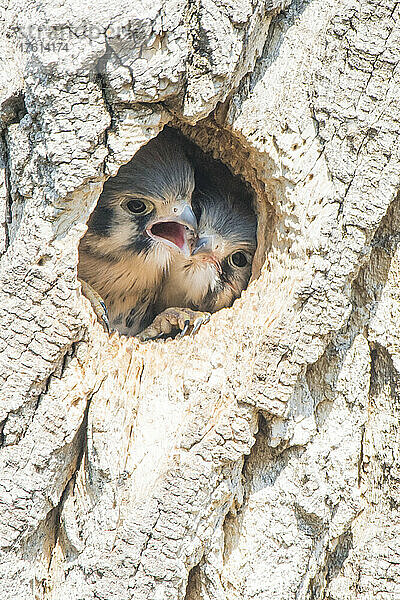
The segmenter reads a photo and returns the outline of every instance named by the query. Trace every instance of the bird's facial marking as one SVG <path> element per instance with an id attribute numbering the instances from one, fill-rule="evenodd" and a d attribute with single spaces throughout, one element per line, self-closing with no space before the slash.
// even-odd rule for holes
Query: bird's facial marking
<path id="1" fill-rule="evenodd" d="M 94 234 L 102 237 L 106 237 L 112 234 L 112 227 L 113 211 L 112 207 L 106 205 L 102 203 L 99 203 L 91 216 L 89 220 L 88 225 L 90 232 Z"/>

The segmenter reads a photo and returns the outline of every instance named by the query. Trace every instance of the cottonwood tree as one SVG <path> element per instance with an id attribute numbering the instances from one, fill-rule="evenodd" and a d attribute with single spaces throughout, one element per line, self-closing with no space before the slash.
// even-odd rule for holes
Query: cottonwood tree
<path id="1" fill-rule="evenodd" d="M 399 287 L 400 177 L 400 4 L 387 0 L 290 0 L 93 2 L 74 0 L 59 2 L 13 0 L 1 3 L 0 74 L 1 157 L 0 186 L 0 364 L 0 553 L 1 596 L 8 599 L 262 600 L 271 599 L 391 599 L 400 596 L 399 537 L 400 291 Z M 258 214 L 258 248 L 251 285 L 233 307 L 216 313 L 195 338 L 144 343 L 103 331 L 77 281 L 78 245 L 105 182 L 166 124 L 174 127 L 245 180 L 253 191 Z"/>

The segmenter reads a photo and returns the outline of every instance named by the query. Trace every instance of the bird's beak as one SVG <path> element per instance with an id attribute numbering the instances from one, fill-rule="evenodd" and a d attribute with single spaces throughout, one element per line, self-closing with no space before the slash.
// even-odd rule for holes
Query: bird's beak
<path id="1" fill-rule="evenodd" d="M 197 220 L 195 215 L 192 209 L 189 205 L 185 205 L 185 206 L 182 212 L 177 216 L 176 221 L 188 227 L 192 230 L 195 230 L 197 227 Z"/>
<path id="2" fill-rule="evenodd" d="M 214 252 L 214 240 L 213 236 L 207 236 L 199 238 L 198 239 L 195 245 L 193 250 L 192 255 L 195 255 L 200 253 L 203 254 L 213 254 Z"/>
<path id="3" fill-rule="evenodd" d="M 197 227 L 197 220 L 190 205 L 186 204 L 180 213 L 173 213 L 169 216 L 163 217 L 153 222 L 146 230 L 148 235 L 155 240 L 161 241 L 167 245 L 176 249 L 183 253 L 186 257 L 190 257 L 191 249 L 188 240 L 189 229 L 192 233 Z"/>
<path id="4" fill-rule="evenodd" d="M 195 255 L 201 256 L 203 262 L 210 263 L 214 265 L 219 273 L 223 272 L 222 271 L 221 265 L 216 255 L 217 242 L 214 235 L 211 235 L 198 238 L 192 252 L 192 256 Z"/>

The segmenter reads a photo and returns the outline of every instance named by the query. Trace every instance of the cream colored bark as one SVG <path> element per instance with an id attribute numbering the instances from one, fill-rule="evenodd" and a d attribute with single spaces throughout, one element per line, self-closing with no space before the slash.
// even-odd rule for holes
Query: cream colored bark
<path id="1" fill-rule="evenodd" d="M 400 184 L 400 6 L 388 0 L 314 0 L 310 2 L 266 1 L 157 0 L 150 2 L 68 0 L 64 2 L 1 0 L 0 121 L 2 128 L 0 174 L 0 389 L 0 576 L 1 598 L 57 600 L 231 600 L 392 599 L 400 597 L 399 428 L 400 402 L 400 202 L 396 199 Z M 139 344 L 133 339 L 106 335 L 77 284 L 78 243 L 105 181 L 167 123 L 173 124 L 254 186 L 259 214 L 259 247 L 252 283 L 234 307 L 216 313 L 196 338 Z"/>

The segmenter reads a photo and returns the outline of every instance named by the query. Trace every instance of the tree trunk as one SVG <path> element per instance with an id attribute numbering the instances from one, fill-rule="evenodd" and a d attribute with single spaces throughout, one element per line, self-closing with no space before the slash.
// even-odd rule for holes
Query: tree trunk
<path id="1" fill-rule="evenodd" d="M 58 2 L 11 0 L 1 12 L 0 65 L 1 152 L 0 167 L 0 424 L 0 574 L 2 598 L 61 600 L 289 600 L 400 599 L 399 425 L 400 405 L 400 201 L 396 198 L 400 185 L 400 5 L 389 0 L 219 1 L 89 2 L 85 0 Z M 105 334 L 77 282 L 78 245 L 104 183 L 168 122 L 252 185 L 258 208 L 258 247 L 252 284 L 232 308 L 217 312 L 196 337 L 139 344 L 134 338 Z"/>

